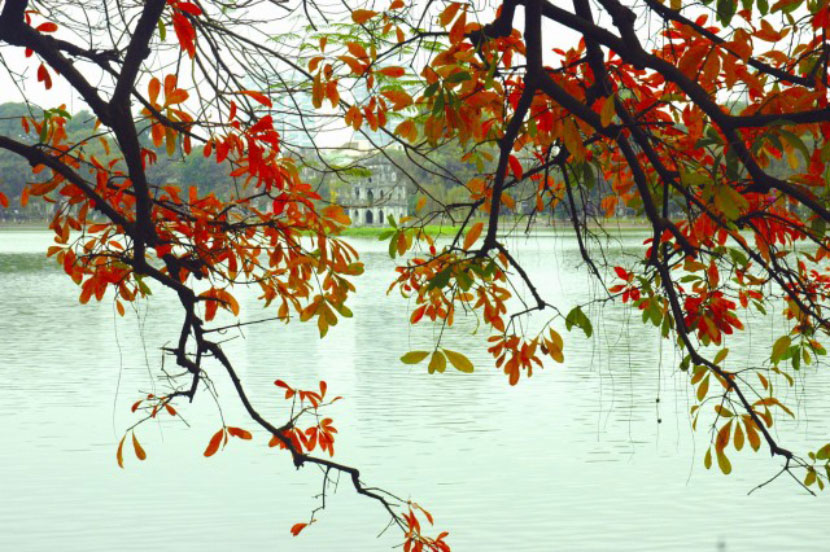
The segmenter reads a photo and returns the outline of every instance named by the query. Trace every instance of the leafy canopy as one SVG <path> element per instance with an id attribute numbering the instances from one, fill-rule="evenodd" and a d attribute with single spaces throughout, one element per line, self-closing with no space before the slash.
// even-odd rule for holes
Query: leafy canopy
<path id="1" fill-rule="evenodd" d="M 449 330 L 458 314 L 476 316 L 490 333 L 488 352 L 513 386 L 543 366 L 545 357 L 562 364 L 566 353 L 561 332 L 578 329 L 589 339 L 594 331 L 585 304 L 553 305 L 544 298 L 502 238 L 507 213 L 525 215 L 528 225 L 550 211 L 567 213 L 587 269 L 606 286 L 607 298 L 628 304 L 678 349 L 698 402 L 690 410 L 695 426 L 702 415 L 713 432 L 703 463 L 731 473 L 730 453 L 765 448 L 809 491 L 823 490 L 830 475 L 830 443 L 799 454 L 784 447 L 772 430 L 776 418 L 794 413 L 777 396 L 770 375 L 793 384 L 793 372 L 827 354 L 822 342 L 828 331 L 828 175 L 830 120 L 826 31 L 830 24 L 828 0 L 686 2 L 573 0 L 572 6 L 540 0 L 505 0 L 494 12 L 476 2 L 381 2 L 371 7 L 327 8 L 312 2 L 294 6 L 267 0 L 239 5 L 183 1 L 109 2 L 128 27 L 101 34 L 94 19 L 79 26 L 70 6 L 6 0 L 0 13 L 0 42 L 24 50 L 16 75 L 31 67 L 37 79 L 20 83 L 52 90 L 58 78 L 83 99 L 97 120 L 94 130 L 70 140 L 66 107 L 39 108 L 30 103 L 18 130 L 0 135 L 0 147 L 30 162 L 36 177 L 19 192 L 21 206 L 34 197 L 53 205 L 55 242 L 48 252 L 80 287 L 80 301 L 113 299 L 119 312 L 160 285 L 176 292 L 184 314 L 178 342 L 167 351 L 185 371 L 164 395 L 144 397 L 132 407 L 146 415 L 126 431 L 116 453 L 120 465 L 128 433 L 138 460 L 147 458 L 135 432 L 142 422 L 164 414 L 178 416 L 177 406 L 210 386 L 204 358 L 217 359 L 253 422 L 299 466 L 310 463 L 324 467 L 324 490 L 331 471 L 347 472 L 357 492 L 378 500 L 402 532 L 405 550 L 449 550 L 445 531 L 431 537 L 420 522 L 433 516 L 416 504 L 364 485 L 358 469 L 332 461 L 336 428 L 318 412 L 330 404 L 325 381 L 309 391 L 275 380 L 293 407 L 282 425 L 266 420 L 249 400 L 232 363 L 213 336 L 219 309 L 240 316 L 234 292 L 241 285 L 257 287 L 274 320 L 316 322 L 321 337 L 351 312 L 347 304 L 362 269 L 355 250 L 338 235 L 351 221 L 340 206 L 327 203 L 314 188 L 314 175 L 345 176 L 356 167 L 331 164 L 319 135 L 333 115 L 375 145 L 378 156 L 408 160 L 397 168 L 422 194 L 411 217 L 390 221 L 389 254 L 400 262 L 390 288 L 414 300 L 410 324 L 436 323 Z M 619 213 L 644 217 L 652 234 L 631 266 L 605 266 L 596 251 L 596 222 Z M 787 329 L 768 344 L 768 360 L 761 365 L 727 364 L 729 336 L 744 329 L 747 309 L 779 312 Z M 188 155 L 194 150 L 229 171 L 221 194 L 148 178 L 160 157 Z M 445 349 L 439 339 L 433 350 L 403 352 L 402 361 L 440 373 L 450 366 L 467 374 L 475 369 L 463 352 Z M 251 440 L 252 432 L 223 422 L 203 453 L 211 457 L 234 439 Z M 446 202 L 412 175 L 413 166 L 444 179 L 463 192 Z M 451 146 L 475 176 L 464 178 L 435 160 L 434 151 Z M 268 10 L 306 21 L 307 33 L 279 35 Z M 461 228 L 450 240 L 435 240 L 425 227 L 444 216 Z M 530 291 L 521 311 L 510 306 L 518 281 Z M 548 43 L 563 28 L 579 38 L 565 48 Z M 96 86 L 76 64 L 91 65 L 108 85 Z M 316 519 L 315 513 L 290 529 L 295 536 Z M 543 324 L 524 324 L 535 312 L 550 314 Z"/>

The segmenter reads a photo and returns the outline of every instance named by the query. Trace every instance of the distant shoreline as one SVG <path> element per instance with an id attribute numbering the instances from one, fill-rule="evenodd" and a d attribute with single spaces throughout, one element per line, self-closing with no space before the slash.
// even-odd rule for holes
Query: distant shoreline
<path id="1" fill-rule="evenodd" d="M 639 219 L 611 219 L 601 226 L 593 223 L 589 223 L 589 228 L 594 230 L 602 228 L 609 232 L 632 232 L 650 229 L 650 225 L 645 220 Z M 38 231 L 51 232 L 48 227 L 48 222 L 25 221 L 17 223 L 2 221 L 0 225 L 0 232 L 19 231 Z M 345 237 L 357 237 L 376 238 L 393 228 L 389 227 L 362 226 L 354 226 L 344 230 L 341 235 Z M 530 234 L 549 234 L 574 233 L 568 221 L 561 220 L 554 226 L 546 225 L 533 225 L 530 229 Z M 451 225 L 427 225 L 426 230 L 432 235 L 451 235 L 458 231 L 460 227 Z M 525 226 L 520 222 L 505 220 L 501 229 L 508 230 L 514 235 L 523 235 Z"/>

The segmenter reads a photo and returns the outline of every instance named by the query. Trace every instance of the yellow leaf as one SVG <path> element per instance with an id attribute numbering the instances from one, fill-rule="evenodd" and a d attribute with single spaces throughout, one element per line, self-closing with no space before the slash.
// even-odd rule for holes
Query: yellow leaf
<path id="1" fill-rule="evenodd" d="M 463 244 L 464 250 L 469 250 L 481 234 L 483 227 L 483 222 L 475 222 L 467 233 L 464 240 Z"/>
<path id="2" fill-rule="evenodd" d="M 400 360 L 405 364 L 418 364 L 429 355 L 429 351 L 410 351 L 402 356 Z"/>
<path id="3" fill-rule="evenodd" d="M 446 366 L 446 357 L 441 352 L 436 350 L 432 355 L 430 362 L 428 366 L 428 373 L 432 374 L 435 372 L 444 373 Z"/>
<path id="4" fill-rule="evenodd" d="M 725 475 L 729 475 L 731 472 L 731 464 L 729 460 L 725 454 L 721 450 L 717 455 L 718 464 L 721 470 Z"/>
<path id="5" fill-rule="evenodd" d="M 601 110 L 601 123 L 603 127 L 607 127 L 611 122 L 615 113 L 615 95 L 611 95 L 606 98 Z"/>
<path id="6" fill-rule="evenodd" d="M 117 450 L 116 456 L 119 467 L 124 468 L 123 457 L 123 447 L 126 436 L 126 433 L 120 441 Z"/>
<path id="7" fill-rule="evenodd" d="M 742 450 L 744 443 L 744 433 L 742 428 L 739 422 L 736 426 L 734 433 L 734 445 L 736 450 L 738 451 Z"/>
<path id="8" fill-rule="evenodd" d="M 416 212 L 420 212 L 424 207 L 426 204 L 427 200 L 425 196 L 421 196 L 416 203 L 416 204 L 415 208 Z"/>
<path id="9" fill-rule="evenodd" d="M 447 358 L 453 366 L 458 370 L 465 373 L 472 373 L 474 370 L 474 366 L 468 358 L 462 354 L 454 351 L 443 349 L 443 351 L 446 355 Z"/>
<path id="10" fill-rule="evenodd" d="M 707 375 L 703 380 L 699 386 L 697 392 L 697 397 L 699 401 L 702 401 L 706 395 L 708 391 L 709 383 L 709 376 Z"/>

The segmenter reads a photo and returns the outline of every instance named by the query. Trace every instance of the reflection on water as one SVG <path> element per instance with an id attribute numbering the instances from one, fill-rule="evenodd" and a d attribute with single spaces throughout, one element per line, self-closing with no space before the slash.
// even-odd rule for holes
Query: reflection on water
<path id="1" fill-rule="evenodd" d="M 830 550 L 830 497 L 809 498 L 784 479 L 748 497 L 745 492 L 774 473 L 778 464 L 763 454 L 733 454 L 734 473 L 728 477 L 704 470 L 701 459 L 709 437 L 705 430 L 692 434 L 687 413 L 693 401 L 686 374 L 676 371 L 675 351 L 628 309 L 615 305 L 593 309 L 597 339 L 566 334 L 566 364 L 539 371 L 513 388 L 489 362 L 474 320 L 463 320 L 447 337 L 447 346 L 464 351 L 476 362 L 477 373 L 428 376 L 424 366 L 407 367 L 397 360 L 404 351 L 429 345 L 433 329 L 408 326 L 405 299 L 385 293 L 393 267 L 382 243 L 355 240 L 367 266 L 352 305 L 355 318 L 341 321 L 322 342 L 314 325 L 255 325 L 226 344 L 257 407 L 279 421 L 287 414 L 273 382 L 277 377 L 307 388 L 326 378 L 332 391 L 347 398 L 330 411 L 339 429 L 336 459 L 361 467 L 365 480 L 421 502 L 435 514 L 455 550 Z M 209 461 L 200 454 L 221 420 L 208 395 L 181 409 L 193 427 L 167 420 L 138 429 L 149 459 L 143 464 L 127 455 L 127 470 L 118 469 L 114 456 L 120 432 L 131 423 L 130 402 L 158 387 L 159 347 L 175 338 L 182 315 L 163 291 L 121 320 L 110 303 L 79 306 L 76 287 L 45 255 L 48 233 L 0 231 L 0 395 L 0 489 L 0 550 L 376 550 L 388 549 L 399 541 L 393 530 L 377 538 L 387 521 L 376 503 L 355 496 L 345 479 L 315 525 L 294 539 L 287 530 L 316 507 L 321 478 L 315 468 L 294 471 L 287 456 L 266 447 L 267 436 L 255 431 L 255 442 L 235 442 Z M 575 242 L 565 235 L 518 240 L 512 245 L 548 300 L 567 308 L 579 299 L 601 296 L 580 265 Z M 825 370 L 802 370 L 796 390 L 780 391 L 802 420 L 781 426 L 790 447 L 799 450 L 830 441 L 830 381 Z M 755 319 L 731 344 L 730 363 L 761 358 L 772 331 L 771 320 Z M 220 372 L 214 374 L 228 423 L 250 428 Z M 240 291 L 245 318 L 262 313 L 254 294 Z M 634 254 L 643 237 L 626 237 L 613 255 Z"/>

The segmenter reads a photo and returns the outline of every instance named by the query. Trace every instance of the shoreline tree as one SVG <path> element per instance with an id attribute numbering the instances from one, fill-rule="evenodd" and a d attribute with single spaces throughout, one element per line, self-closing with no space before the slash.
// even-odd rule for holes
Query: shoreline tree
<path id="1" fill-rule="evenodd" d="M 322 337 L 350 311 L 346 302 L 362 269 L 355 250 L 337 235 L 351 222 L 339 206 L 327 204 L 299 175 L 306 164 L 337 177 L 342 168 L 327 166 L 316 132 L 339 118 L 393 160 L 383 143 L 395 143 L 413 164 L 467 189 L 469 198 L 426 210 L 419 200 L 415 217 L 397 221 L 388 236 L 390 256 L 401 258 L 392 286 L 416 302 L 409 321 L 451 327 L 457 311 L 479 317 L 491 332 L 489 352 L 514 386 L 545 358 L 561 364 L 565 356 L 560 331 L 578 328 L 591 338 L 592 326 L 581 305 L 550 305 L 501 238 L 501 215 L 522 200 L 531 205 L 528 223 L 547 209 L 565 206 L 588 272 L 606 285 L 607 298 L 629 303 L 680 351 L 698 400 L 690 415 L 714 430 L 704 463 L 730 473 L 732 451 L 765 449 L 784 463 L 777 475 L 790 474 L 807 490 L 823 489 L 830 477 L 830 443 L 802 453 L 792 452 L 770 431 L 777 416 L 793 414 L 774 394 L 770 373 L 792 381 L 792 372 L 826 354 L 820 340 L 828 331 L 827 163 L 830 159 L 826 28 L 830 25 L 830 8 L 825 0 L 731 1 L 703 4 L 574 0 L 568 9 L 544 0 L 506 0 L 495 10 L 475 2 L 388 3 L 339 9 L 269 0 L 235 3 L 170 0 L 114 1 L 93 6 L 6 0 L 0 6 L 1 63 L 20 91 L 68 85 L 98 120 L 86 138 L 68 141 L 65 97 L 42 109 L 30 102 L 20 127 L 29 140 L 0 135 L 0 147 L 27 160 L 36 175 L 20 196 L 24 206 L 32 196 L 54 205 L 55 244 L 48 251 L 80 287 L 80 302 L 110 298 L 123 315 L 124 303 L 146 298 L 157 285 L 176 292 L 184 317 L 176 345 L 166 350 L 185 371 L 164 395 L 145 397 L 132 406 L 141 419 L 126 431 L 116 453 L 122 465 L 125 445 L 146 459 L 135 429 L 155 416 L 174 416 L 209 385 L 209 372 L 225 373 L 252 421 L 272 435 L 270 445 L 287 449 L 296 467 L 312 464 L 324 469 L 324 489 L 333 471 L 348 475 L 356 491 L 379 502 L 404 534 L 404 550 L 449 550 L 445 531 L 430 537 L 422 520 L 434 521 L 419 505 L 366 485 L 358 469 L 332 460 L 336 430 L 323 409 L 332 402 L 324 381 L 314 390 L 298 390 L 278 378 L 275 383 L 295 407 L 283 423 L 265 420 L 249 400 L 234 364 L 214 338 L 218 308 L 239 316 L 234 287 L 253 286 L 276 312 L 270 321 L 314 321 Z M 607 215 L 621 206 L 647 219 L 652 233 L 638 263 L 608 268 L 591 249 L 586 197 L 600 193 Z M 205 158 L 230 165 L 226 197 L 147 180 L 159 153 L 141 144 L 147 138 L 171 157 L 201 150 Z M 781 311 L 790 329 L 769 344 L 769 362 L 727 370 L 728 336 L 743 329 L 741 312 L 746 308 Z M 474 368 L 463 353 L 444 349 L 439 339 L 433 351 L 409 351 L 401 360 L 441 373 L 449 366 L 470 373 Z M 429 155 L 448 142 L 460 144 L 460 160 L 478 166 L 480 174 L 464 182 Z M 285 119 L 312 139 L 316 160 L 294 159 L 278 130 Z M 203 454 L 212 456 L 232 438 L 249 440 L 250 432 L 227 422 L 214 435 Z M 435 241 L 423 227 L 440 215 L 461 225 L 450 241 Z M 565 28 L 579 37 L 569 50 L 546 44 L 546 27 Z M 304 35 L 280 35 L 273 22 L 283 15 L 305 20 Z M 520 282 L 530 291 L 524 308 L 509 311 L 508 302 Z M 767 169 L 784 158 L 793 172 L 782 178 Z M 532 329 L 520 321 L 548 312 L 548 321 Z M 655 29 L 643 39 L 644 23 Z M 239 320 L 238 326 L 266 320 Z"/>

